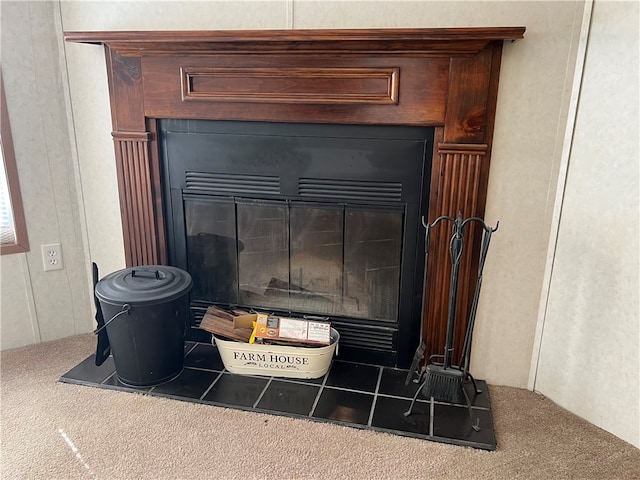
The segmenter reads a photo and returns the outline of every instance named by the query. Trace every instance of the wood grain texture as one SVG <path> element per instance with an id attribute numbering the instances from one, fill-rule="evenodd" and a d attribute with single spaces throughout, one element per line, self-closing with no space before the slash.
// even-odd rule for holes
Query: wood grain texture
<path id="1" fill-rule="evenodd" d="M 432 191 L 429 209 L 429 222 L 433 223 L 437 218 L 444 215 L 454 217 L 460 212 L 464 218 L 476 216 L 480 209 L 478 192 L 481 188 L 481 173 L 487 161 L 487 144 L 468 145 L 437 143 L 432 170 Z M 427 344 L 427 355 L 442 354 L 446 336 L 449 300 L 449 290 L 451 275 L 451 262 L 449 252 L 449 243 L 452 231 L 450 222 L 441 222 L 431 232 L 427 294 L 424 337 Z M 461 355 L 475 283 L 477 277 L 479 230 L 472 224 L 465 229 L 465 241 L 459 276 L 454 343 L 454 355 Z M 442 138 L 443 132 L 439 129 L 437 140 Z"/>
<path id="2" fill-rule="evenodd" d="M 493 41 L 514 40 L 523 38 L 525 27 L 473 27 L 465 28 L 383 29 L 270 30 L 222 31 L 113 31 L 89 32 L 65 32 L 65 41 L 108 45 L 123 55 L 132 56 L 173 53 L 177 54 L 226 53 L 237 54 L 255 52 L 264 54 L 284 52 L 305 55 L 311 52 L 335 54 L 357 52 L 380 53 L 393 52 L 395 56 L 408 55 L 436 55 L 440 56 L 463 55 L 474 55 Z"/>
<path id="3" fill-rule="evenodd" d="M 119 132 L 145 132 L 145 119 L 141 58 L 122 57 L 117 51 L 107 48 L 106 55 L 111 109 L 113 130 Z"/>
<path id="4" fill-rule="evenodd" d="M 449 89 L 447 100 L 447 115 L 444 141 L 451 143 L 485 143 L 488 109 L 489 85 L 491 77 L 491 60 L 493 53 L 491 45 L 474 57 L 452 58 L 451 63 Z"/>
<path id="5" fill-rule="evenodd" d="M 149 167 L 149 183 L 151 187 L 154 214 L 153 221 L 153 227 L 156 233 L 155 241 L 157 245 L 158 253 L 158 264 L 165 265 L 168 263 L 168 256 L 166 232 L 166 222 L 164 212 L 162 174 L 162 167 L 158 139 L 158 121 L 151 119 L 147 119 L 147 129 L 149 136 L 147 147 Z"/>
<path id="6" fill-rule="evenodd" d="M 440 125 L 445 119 L 449 66 L 449 58 L 397 58 L 389 56 L 343 56 L 319 55 L 300 56 L 216 55 L 212 56 L 180 56 L 146 57 L 142 58 L 145 112 L 148 117 L 290 122 L 303 121 L 317 123 L 378 124 L 382 122 L 399 125 Z M 253 74 L 246 78 L 236 77 L 233 82 L 229 79 L 208 77 L 195 87 L 204 92 L 185 100 L 185 93 L 194 87 L 188 84 L 185 71 L 208 72 L 246 72 Z M 283 76 L 282 72 L 295 72 L 299 76 L 291 78 Z M 384 79 L 371 77 L 375 73 L 384 72 Z M 360 80 L 365 72 L 371 78 L 366 82 Z M 303 83 L 301 75 L 307 75 Z"/>
<path id="7" fill-rule="evenodd" d="M 123 234 L 125 239 L 125 257 L 127 266 L 161 264 L 161 256 L 158 246 L 158 240 L 159 234 L 155 217 L 154 193 L 152 189 L 148 150 L 149 135 L 145 133 L 131 132 L 113 132 L 116 155 L 117 174 L 119 186 Z"/>
<path id="8" fill-rule="evenodd" d="M 398 82 L 399 68 L 254 68 L 250 67 L 228 68 L 182 67 L 182 101 L 206 101 L 262 103 L 345 104 L 398 104 Z"/>
<path id="9" fill-rule="evenodd" d="M 244 343 L 248 343 L 253 331 L 253 328 L 234 328 L 233 315 L 225 311 L 214 306 L 210 306 L 207 310 L 200 324 L 200 328 L 206 331 L 214 334 L 219 337 Z"/>

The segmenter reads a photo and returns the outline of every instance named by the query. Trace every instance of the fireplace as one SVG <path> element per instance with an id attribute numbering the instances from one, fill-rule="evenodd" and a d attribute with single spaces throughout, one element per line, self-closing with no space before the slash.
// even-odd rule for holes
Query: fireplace
<path id="1" fill-rule="evenodd" d="M 197 328 L 208 306 L 217 305 L 329 320 L 341 335 L 341 358 L 384 365 L 407 365 L 415 342 L 421 308 L 424 244 L 419 226 L 427 207 L 433 135 L 432 128 L 252 122 L 161 120 L 158 132 L 163 169 L 169 262 L 192 273 L 190 340 L 210 341 L 209 333 Z"/>
<path id="2" fill-rule="evenodd" d="M 106 53 L 124 239 L 127 266 L 172 263 L 190 268 L 200 261 L 203 269 L 228 270 L 227 279 L 193 300 L 194 313 L 208 302 L 231 303 L 318 315 L 339 304 L 335 319 L 346 327 L 393 329 L 391 345 L 377 361 L 403 366 L 419 341 L 421 316 L 428 353 L 440 353 L 444 343 L 449 275 L 446 259 L 447 231 L 432 236 L 428 290 L 421 291 L 420 232 L 415 229 L 422 213 L 431 221 L 441 215 L 483 216 L 490 163 L 492 137 L 503 41 L 523 38 L 524 27 L 489 28 L 187 32 L 66 32 L 66 41 L 103 44 Z M 248 127 L 255 151 L 270 131 L 284 143 L 300 138 L 379 139 L 420 136 L 423 147 L 422 164 L 419 186 L 401 186 L 403 194 L 390 200 L 341 198 L 358 190 L 351 181 L 370 193 L 371 184 L 399 183 L 386 171 L 378 178 L 366 178 L 366 168 L 355 167 L 365 177 L 326 175 L 350 163 L 342 160 L 330 169 L 315 166 L 316 175 L 303 175 L 304 157 L 275 175 L 266 167 L 275 157 L 261 157 L 257 173 L 231 155 L 223 164 L 241 166 L 239 172 L 201 166 L 196 154 L 174 178 L 171 134 L 190 135 L 189 128 L 231 130 Z M 460 351 L 477 265 L 477 238 L 470 239 L 461 266 L 455 349 Z M 369 233 L 365 243 L 375 244 L 373 233 L 383 233 L 388 248 L 383 255 L 373 249 L 353 253 L 354 231 Z M 209 242 L 228 254 L 225 259 L 188 258 L 186 251 L 196 252 Z M 366 273 L 349 274 L 354 257 L 361 266 L 370 258 L 382 257 L 390 262 Z M 202 209 L 218 211 L 216 218 L 230 218 L 211 228 L 194 223 Z M 259 176 L 258 196 L 249 189 L 229 191 L 229 183 Z M 261 233 L 272 241 L 265 255 L 255 248 Z M 385 228 L 353 228 L 353 221 L 365 225 L 370 221 Z M 400 157 L 392 155 L 379 163 L 394 166 Z M 336 188 L 343 193 L 328 200 L 323 194 Z M 319 230 L 332 238 L 320 239 L 321 235 L 302 235 Z M 388 300 L 397 284 L 400 292 L 396 300 Z M 402 197 L 408 190 L 418 194 L 412 200 Z M 395 187 L 386 184 L 383 190 L 393 196 Z M 272 300 L 286 296 L 288 305 Z M 278 249 L 288 252 L 276 261 Z M 423 294 L 426 310 L 419 311 Z M 339 262 L 343 273 L 332 270 Z M 185 234 L 176 236 L 176 224 Z M 208 277 L 196 269 L 196 276 Z"/>

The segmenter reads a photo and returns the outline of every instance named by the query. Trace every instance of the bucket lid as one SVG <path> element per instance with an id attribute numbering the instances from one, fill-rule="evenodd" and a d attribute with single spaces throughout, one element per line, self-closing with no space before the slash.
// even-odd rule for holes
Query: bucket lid
<path id="1" fill-rule="evenodd" d="M 156 265 L 149 266 L 139 266 L 117 271 L 106 276 L 96 284 L 95 293 L 99 300 L 107 303 L 144 305 L 170 301 L 180 297 L 189 291 L 193 284 L 192 279 L 189 273 L 176 267 Z"/>

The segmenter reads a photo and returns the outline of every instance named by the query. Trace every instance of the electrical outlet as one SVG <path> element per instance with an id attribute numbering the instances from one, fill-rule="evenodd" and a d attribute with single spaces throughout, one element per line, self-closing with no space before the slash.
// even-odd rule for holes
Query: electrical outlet
<path id="1" fill-rule="evenodd" d="M 44 271 L 60 270 L 64 268 L 61 246 L 59 243 L 53 244 L 41 245 Z"/>

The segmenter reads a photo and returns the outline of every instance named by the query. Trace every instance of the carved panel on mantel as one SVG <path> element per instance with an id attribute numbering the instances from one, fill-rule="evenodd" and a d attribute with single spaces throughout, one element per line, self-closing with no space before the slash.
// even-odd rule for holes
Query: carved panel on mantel
<path id="1" fill-rule="evenodd" d="M 256 68 L 252 67 L 232 68 L 182 67 L 182 97 L 184 101 L 205 101 L 263 103 L 349 104 L 398 104 L 398 82 L 399 68 Z"/>
<path id="2" fill-rule="evenodd" d="M 127 266 L 167 261 L 155 124 L 155 119 L 164 118 L 330 123 L 416 125 L 436 127 L 428 218 L 430 222 L 441 215 L 455 216 L 459 209 L 464 216 L 484 216 L 503 40 L 523 39 L 525 27 L 350 30 L 310 30 L 194 32 L 65 32 L 66 41 L 105 45 Z M 433 232 L 428 271 L 431 280 L 427 296 L 424 337 L 428 344 L 427 354 L 442 353 L 445 337 L 449 285 L 448 232 Z M 478 260 L 470 255 L 478 238 L 472 233 L 460 271 L 460 310 L 470 304 Z M 458 315 L 455 352 L 459 352 L 467 319 Z M 233 84 L 243 71 L 249 88 Z M 293 82 L 283 82 L 287 75 Z"/>
<path id="3" fill-rule="evenodd" d="M 142 57 L 145 113 L 148 117 L 287 122 L 305 121 L 319 123 L 420 125 L 439 125 L 445 123 L 446 103 L 450 62 L 447 57 L 427 58 L 411 58 L 382 55 L 320 56 L 281 55 L 276 57 L 249 54 L 240 56 L 231 55 Z"/>

